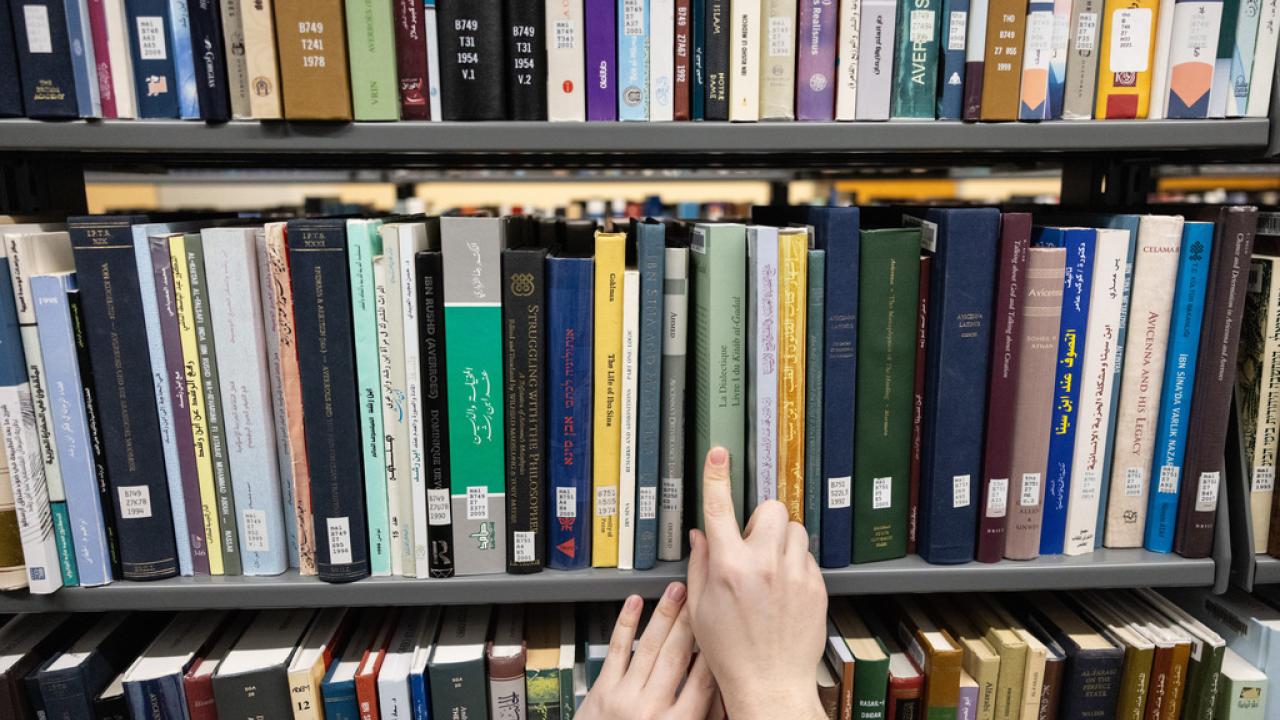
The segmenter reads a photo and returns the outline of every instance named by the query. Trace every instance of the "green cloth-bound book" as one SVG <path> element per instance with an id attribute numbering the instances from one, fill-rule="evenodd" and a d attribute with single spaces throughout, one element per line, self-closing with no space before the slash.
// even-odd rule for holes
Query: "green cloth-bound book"
<path id="1" fill-rule="evenodd" d="M 891 117 L 895 119 L 934 119 L 937 105 L 939 19 L 942 9 L 941 0 L 899 0 L 897 19 Z"/>
<path id="2" fill-rule="evenodd" d="M 806 344 L 806 371 L 805 506 L 805 526 L 809 536 L 810 553 L 819 560 L 820 523 L 822 490 L 824 479 L 822 463 L 823 371 L 825 343 L 824 336 L 825 301 L 824 290 L 826 250 L 812 249 L 808 251 L 807 286 L 808 315 L 806 324 L 808 329 Z"/>
<path id="3" fill-rule="evenodd" d="M 920 229 L 862 230 L 859 287 L 860 320 L 857 349 L 858 357 L 855 412 L 853 562 L 860 563 L 904 557 L 907 545 L 908 478 L 909 474 L 919 275 Z"/>
<path id="4" fill-rule="evenodd" d="M 399 119 L 399 87 L 391 0 L 345 0 L 348 48 L 354 116 L 356 121 L 395 121 Z"/>

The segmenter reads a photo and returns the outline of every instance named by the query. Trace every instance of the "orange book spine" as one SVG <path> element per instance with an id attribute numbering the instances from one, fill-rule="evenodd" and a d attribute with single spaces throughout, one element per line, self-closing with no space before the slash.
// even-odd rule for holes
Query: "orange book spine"
<path id="1" fill-rule="evenodd" d="M 806 336 L 808 234 L 804 231 L 779 231 L 779 323 L 780 331 L 778 355 L 778 498 L 786 505 L 791 521 L 804 523 L 805 399 L 805 342 Z"/>

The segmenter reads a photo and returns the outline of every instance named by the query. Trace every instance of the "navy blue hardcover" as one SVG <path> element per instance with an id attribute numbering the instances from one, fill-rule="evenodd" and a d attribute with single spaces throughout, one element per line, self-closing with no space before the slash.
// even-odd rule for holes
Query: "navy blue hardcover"
<path id="1" fill-rule="evenodd" d="M 20 73 L 12 71 L 0 74 L 0 117 L 19 117 L 23 115 L 23 92 Z M 17 40 L 14 34 L 14 25 L 10 12 L 10 0 L 0 0 L 0 67 L 18 69 L 17 50 Z"/>
<path id="2" fill-rule="evenodd" d="M 989 208 L 930 209 L 924 219 L 937 225 L 930 285 L 930 310 L 926 326 L 926 360 L 920 484 L 918 551 L 930 563 L 962 563 L 974 559 L 977 523 L 977 501 L 980 495 L 991 330 L 1000 223 L 999 211 Z"/>
<path id="3" fill-rule="evenodd" d="M 178 566 L 165 465 L 132 236 L 132 225 L 147 221 L 140 215 L 70 217 L 68 221 L 94 373 L 93 382 L 97 399 L 123 577 L 130 580 L 154 580 L 178 575 Z"/>
<path id="4" fill-rule="evenodd" d="M 63 0 L 24 0 L 11 5 L 12 31 L 18 59 L 18 68 L 21 79 L 22 99 L 28 118 L 78 118 L 80 114 L 78 106 L 73 65 Z"/>
<path id="5" fill-rule="evenodd" d="M 636 478 L 637 496 L 637 519 L 634 552 L 634 568 L 651 570 L 657 562 L 657 517 L 662 417 L 662 384 L 661 380 L 665 269 L 665 225 L 655 220 L 636 223 L 637 265 L 640 275 L 640 335 L 638 389 Z"/>
<path id="6" fill-rule="evenodd" d="M 220 5 L 219 0 L 187 0 L 190 26 L 191 43 L 194 59 L 197 94 L 201 118 L 206 121 L 223 122 L 230 120 L 231 114 Z"/>
<path id="7" fill-rule="evenodd" d="M 328 582 L 347 582 L 367 577 L 370 572 L 367 539 L 359 420 L 346 237 L 346 221 L 342 219 L 290 220 L 287 229 L 303 411 L 310 478 L 318 576 Z"/>
<path id="8" fill-rule="evenodd" d="M 173 58 L 173 49 L 169 41 L 171 20 L 168 0 L 126 0 L 128 27 L 131 34 L 129 43 L 134 75 L 139 118 L 147 119 L 179 117 L 178 87 Z"/>
<path id="9" fill-rule="evenodd" d="M 691 50 L 690 59 L 690 97 L 691 119 L 695 121 L 704 119 L 706 100 L 706 70 L 705 66 L 706 38 L 705 30 L 706 22 L 706 0 L 692 0 L 690 31 Z"/>
<path id="10" fill-rule="evenodd" d="M 965 74 L 965 51 L 967 20 L 970 8 L 970 0 L 946 0 L 942 17 L 940 41 L 939 84 L 937 99 L 937 119 L 958 120 L 962 118 Z"/>
<path id="11" fill-rule="evenodd" d="M 166 615 L 132 614 L 121 619 L 116 613 L 99 616 L 98 622 L 85 633 L 94 633 L 97 626 L 104 623 L 117 623 L 102 636 L 100 641 L 72 666 L 53 670 L 49 669 L 61 655 L 55 652 L 36 674 L 45 708 L 44 716 L 50 720 L 77 720 L 96 717 L 93 703 L 112 681 L 127 668 L 154 636 L 157 629 L 164 627 L 168 620 Z M 77 640 L 71 644 L 67 651 L 80 651 Z"/>
<path id="12" fill-rule="evenodd" d="M 730 27 L 731 5 L 730 0 L 706 0 L 703 40 L 704 96 L 704 119 L 725 121 L 729 120 L 729 105 L 728 96 L 729 78 L 734 66 L 730 57 Z"/>

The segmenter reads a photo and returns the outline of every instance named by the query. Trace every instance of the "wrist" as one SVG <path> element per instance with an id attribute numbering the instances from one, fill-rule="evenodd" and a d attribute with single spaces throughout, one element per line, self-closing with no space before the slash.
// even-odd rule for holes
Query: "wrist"
<path id="1" fill-rule="evenodd" d="M 734 697 L 730 697 L 728 693 L 722 694 L 727 716 L 733 720 L 826 720 L 826 713 L 818 696 L 815 682 L 810 690 L 760 687 L 756 691 L 733 693 Z"/>

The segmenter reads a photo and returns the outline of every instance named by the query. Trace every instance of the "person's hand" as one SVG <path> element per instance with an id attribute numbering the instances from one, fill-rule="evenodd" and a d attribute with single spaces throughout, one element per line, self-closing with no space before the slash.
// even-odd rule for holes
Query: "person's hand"
<path id="1" fill-rule="evenodd" d="M 743 534 L 739 532 L 730 485 L 728 452 L 717 446 L 708 453 L 703 472 L 703 508 L 705 533 L 694 529 L 690 534 L 689 609 L 693 633 L 719 687 L 729 717 L 735 720 L 815 720 L 826 717 L 816 692 L 816 672 L 825 644 L 827 596 L 821 573 L 810 553 L 807 532 L 802 525 L 790 521 L 785 505 L 774 500 L 757 507 Z"/>
<path id="2" fill-rule="evenodd" d="M 694 647 L 694 640 L 685 603 L 687 594 L 685 586 L 677 582 L 669 585 L 657 606 L 633 654 L 632 649 L 643 608 L 641 597 L 633 595 L 626 600 L 612 634 L 606 659 L 599 675 L 575 717 L 581 720 L 703 720 L 710 712 L 716 695 L 715 682 L 704 658 L 700 656 L 690 665 Z"/>

